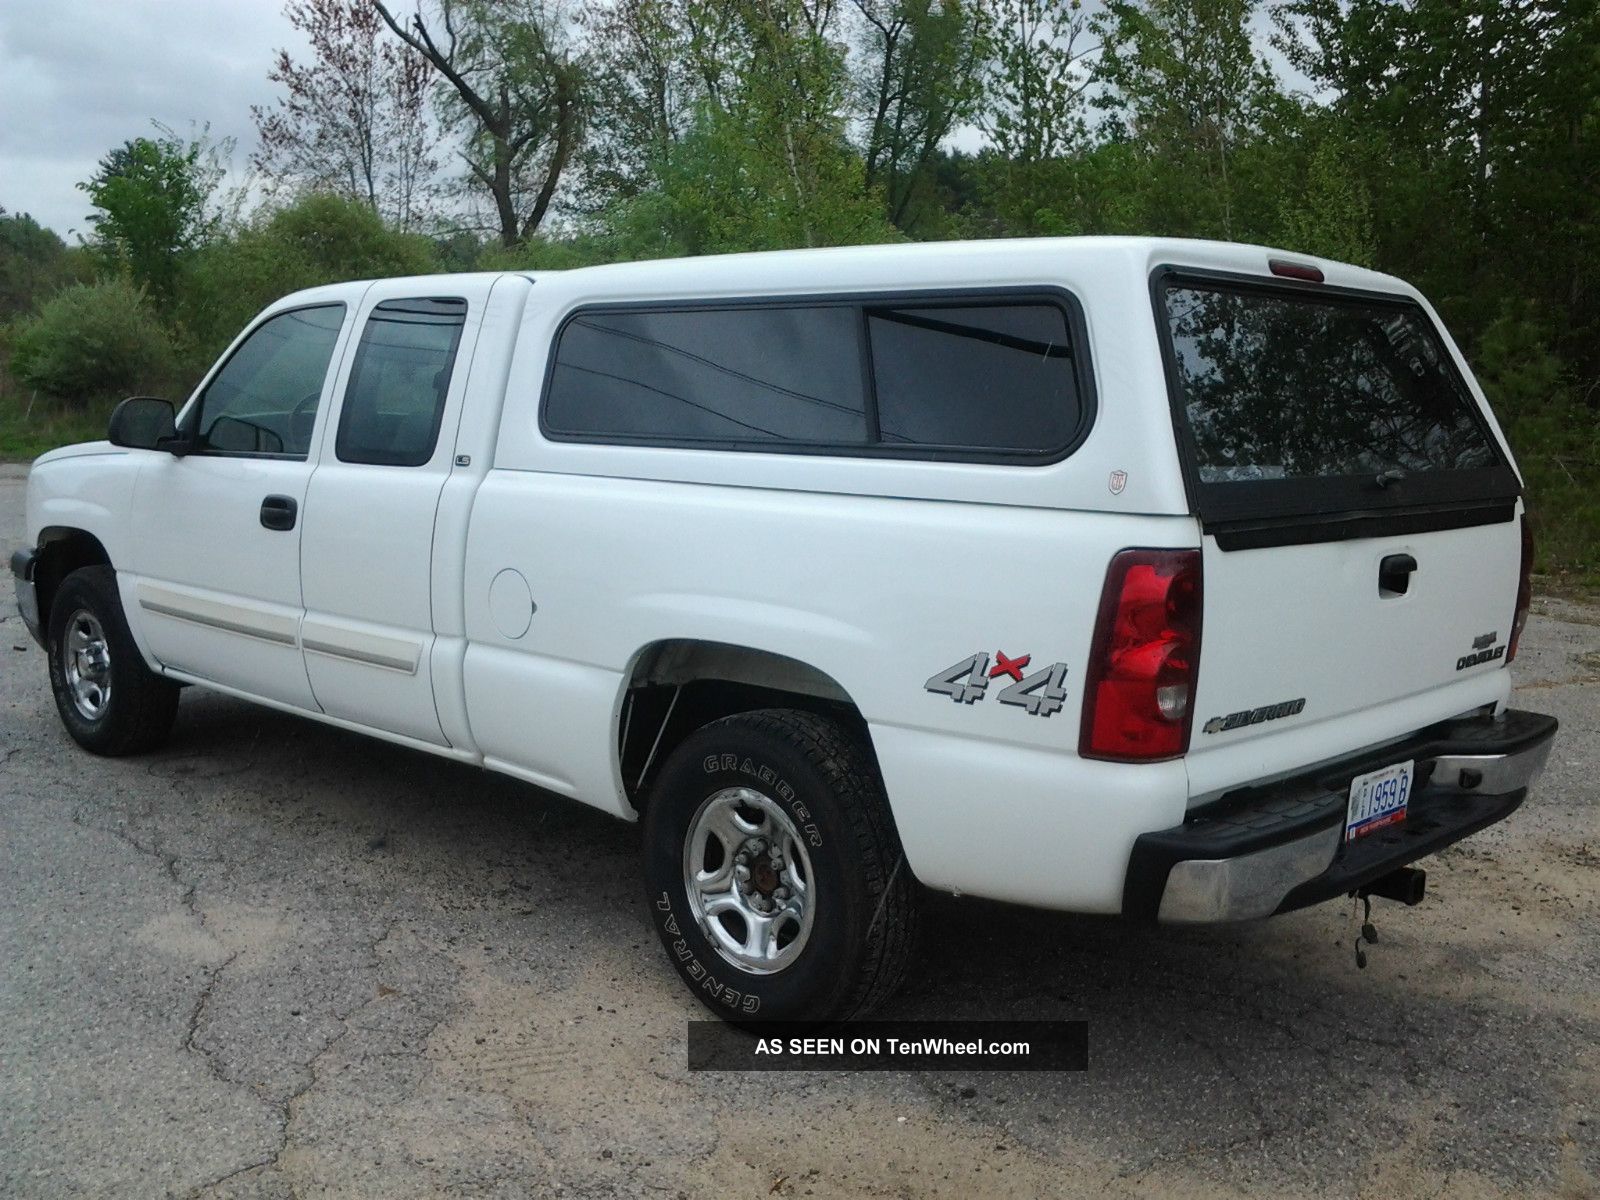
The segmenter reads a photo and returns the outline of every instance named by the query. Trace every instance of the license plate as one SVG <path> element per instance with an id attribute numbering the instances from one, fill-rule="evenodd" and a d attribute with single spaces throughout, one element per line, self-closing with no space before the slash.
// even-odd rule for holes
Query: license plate
<path id="1" fill-rule="evenodd" d="M 1405 819 L 1413 780 L 1414 759 L 1355 777 L 1350 785 L 1346 825 L 1346 841 L 1353 841 Z"/>

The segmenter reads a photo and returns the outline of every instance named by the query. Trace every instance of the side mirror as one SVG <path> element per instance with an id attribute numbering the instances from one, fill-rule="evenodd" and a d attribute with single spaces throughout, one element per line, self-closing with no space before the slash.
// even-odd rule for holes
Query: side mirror
<path id="1" fill-rule="evenodd" d="M 129 448 L 166 450 L 179 455 L 187 448 L 176 427 L 174 406 L 167 400 L 149 397 L 133 397 L 124 400 L 114 410 L 109 423 L 108 440 L 114 445 Z"/>

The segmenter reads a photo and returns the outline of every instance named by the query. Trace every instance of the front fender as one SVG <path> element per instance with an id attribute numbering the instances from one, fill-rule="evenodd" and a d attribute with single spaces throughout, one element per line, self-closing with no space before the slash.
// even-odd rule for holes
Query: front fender
<path id="1" fill-rule="evenodd" d="M 127 566 L 131 543 L 133 486 L 141 463 L 135 454 L 101 442 L 56 450 L 36 460 L 28 476 L 26 529 L 29 545 L 37 546 L 66 530 L 78 530 L 94 536 L 105 549 L 113 564 L 121 568 Z"/>

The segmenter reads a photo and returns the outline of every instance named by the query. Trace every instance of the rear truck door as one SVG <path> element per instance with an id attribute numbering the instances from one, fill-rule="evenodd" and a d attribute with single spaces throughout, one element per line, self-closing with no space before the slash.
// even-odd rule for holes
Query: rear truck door
<path id="1" fill-rule="evenodd" d="M 1332 288 L 1314 282 L 1168 270 L 1154 277 L 1153 288 L 1181 457 L 1202 530 L 1203 630 L 1188 760 L 1193 804 L 1228 788 L 1296 771 L 1505 699 L 1523 545 L 1519 479 L 1491 423 L 1428 311 L 1412 297 Z"/>
<path id="2" fill-rule="evenodd" d="M 434 745 L 447 746 L 435 703 L 431 655 L 435 640 L 433 578 L 435 525 L 441 491 L 455 466 L 456 442 L 468 372 L 493 279 L 485 276 L 431 289 L 415 280 L 381 281 L 370 286 L 356 315 L 352 349 L 335 387 L 336 400 L 308 489 L 301 555 L 306 612 L 301 634 L 306 673 L 318 704 L 328 715 Z"/>

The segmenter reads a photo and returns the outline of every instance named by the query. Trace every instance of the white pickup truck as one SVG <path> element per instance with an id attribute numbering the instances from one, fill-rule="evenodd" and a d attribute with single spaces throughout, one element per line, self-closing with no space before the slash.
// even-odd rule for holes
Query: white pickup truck
<path id="1" fill-rule="evenodd" d="M 45 454 L 28 479 L 27 547 L 12 557 L 21 611 L 44 648 L 62 721 L 87 750 L 117 755 L 151 748 L 169 733 L 182 684 L 198 684 L 506 774 L 643 824 L 644 892 L 670 960 L 701 1001 L 735 1021 L 861 1014 L 893 989 L 910 948 L 918 886 L 1056 909 L 1186 923 L 1258 918 L 1352 892 L 1416 901 L 1423 875 L 1407 864 L 1510 814 L 1543 766 L 1557 722 L 1508 708 L 1509 671 L 1529 604 L 1530 549 L 1512 453 L 1463 360 L 1424 298 L 1397 278 L 1248 246 L 1141 239 L 1066 239 L 801 251 L 522 274 L 444 275 L 324 286 L 279 300 L 243 332 L 181 409 L 151 398 L 124 402 L 105 441 Z"/>

